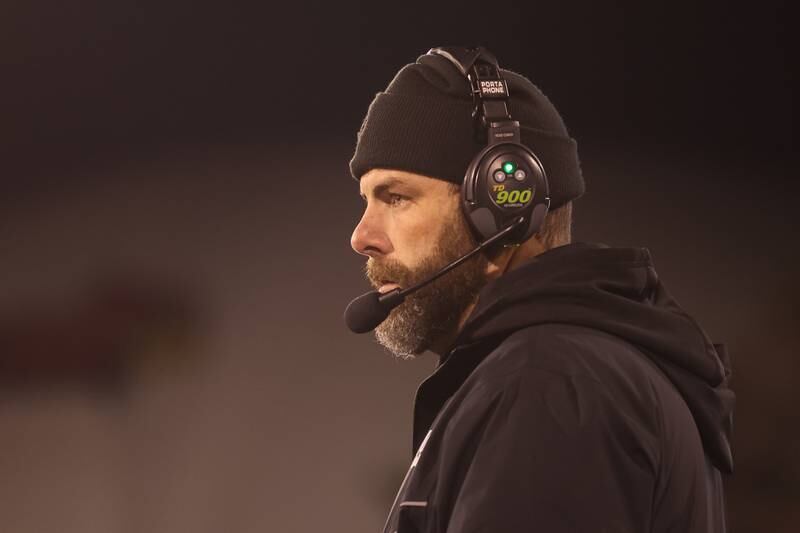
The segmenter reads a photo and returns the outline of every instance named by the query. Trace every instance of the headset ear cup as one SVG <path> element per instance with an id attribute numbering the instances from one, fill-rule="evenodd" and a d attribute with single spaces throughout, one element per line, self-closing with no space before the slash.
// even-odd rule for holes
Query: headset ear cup
<path id="1" fill-rule="evenodd" d="M 469 217 L 472 226 L 479 236 L 479 241 L 483 241 L 489 238 L 498 232 L 501 228 L 497 227 L 495 219 L 493 215 L 489 209 L 485 207 L 479 207 L 470 212 Z"/>
<path id="2" fill-rule="evenodd" d="M 486 147 L 472 159 L 468 167 L 461 189 L 461 200 L 463 212 L 477 241 L 482 242 L 492 237 L 519 216 L 524 216 L 526 222 L 503 239 L 503 245 L 517 245 L 526 241 L 541 228 L 549 207 L 549 189 L 544 169 L 535 154 L 527 147 L 513 143 L 499 143 Z M 503 185 L 503 181 L 495 181 L 491 176 L 498 171 L 498 161 L 515 161 L 527 171 L 531 189 L 534 193 L 530 204 L 521 209 L 505 210 L 504 199 L 499 202 L 494 199 L 493 192 Z M 514 190 L 514 183 L 527 183 L 527 181 L 517 182 L 509 174 L 505 182 L 506 190 Z"/>
<path id="3" fill-rule="evenodd" d="M 485 226 L 481 222 L 481 215 L 474 216 L 474 212 L 479 208 L 474 201 L 475 189 L 475 167 L 480 158 L 476 156 L 470 163 L 464 177 L 461 189 L 461 204 L 462 212 L 475 239 L 479 243 L 486 239 L 485 234 L 481 228 Z"/>
<path id="4" fill-rule="evenodd" d="M 524 242 L 540 230 L 544 222 L 546 215 L 549 210 L 549 199 L 548 197 L 545 203 L 539 203 L 535 205 L 529 221 L 529 226 L 520 242 Z"/>

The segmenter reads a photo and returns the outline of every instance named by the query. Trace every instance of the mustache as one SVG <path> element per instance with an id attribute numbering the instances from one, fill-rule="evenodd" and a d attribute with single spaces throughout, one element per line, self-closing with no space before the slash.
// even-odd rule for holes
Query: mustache
<path id="1" fill-rule="evenodd" d="M 364 268 L 365 275 L 370 282 L 376 289 L 381 286 L 385 281 L 396 283 L 402 287 L 408 286 L 415 276 L 411 269 L 405 266 L 397 260 L 386 260 L 378 262 L 372 258 L 368 259 Z"/>
<path id="2" fill-rule="evenodd" d="M 364 269 L 366 276 L 375 289 L 387 282 L 397 283 L 402 288 L 407 288 L 414 285 L 432 275 L 449 262 L 448 258 L 442 250 L 438 250 L 434 255 L 425 259 L 414 268 L 410 268 L 395 259 L 384 259 L 379 262 L 373 258 L 369 258 L 366 263 Z"/>

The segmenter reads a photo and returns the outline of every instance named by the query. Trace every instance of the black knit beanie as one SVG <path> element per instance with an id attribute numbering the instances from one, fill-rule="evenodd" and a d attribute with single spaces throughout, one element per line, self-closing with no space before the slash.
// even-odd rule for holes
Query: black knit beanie
<path id="1" fill-rule="evenodd" d="M 350 164 L 351 175 L 357 180 L 371 168 L 398 169 L 461 184 L 469 162 L 486 144 L 477 137 L 471 113 L 473 108 L 470 83 L 446 58 L 436 55 L 422 55 L 414 63 L 404 66 L 396 75 L 384 92 L 378 93 L 372 102 L 358 134 L 355 152 Z M 546 96 L 523 75 L 501 69 L 509 88 L 509 110 L 512 118 L 520 122 L 522 143 L 531 148 L 543 164 L 550 188 L 551 210 L 579 197 L 584 193 L 585 187 L 580 168 L 575 140 L 570 137 L 558 112 Z"/>

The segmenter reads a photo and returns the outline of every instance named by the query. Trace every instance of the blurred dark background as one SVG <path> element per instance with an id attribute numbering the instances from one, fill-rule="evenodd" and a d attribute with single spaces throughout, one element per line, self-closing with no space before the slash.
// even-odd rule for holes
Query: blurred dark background
<path id="1" fill-rule="evenodd" d="M 350 334 L 340 319 L 345 303 L 368 288 L 348 240 L 363 206 L 346 166 L 368 104 L 400 67 L 438 44 L 482 44 L 497 54 L 502 66 L 526 75 L 552 99 L 578 143 L 588 192 L 574 204 L 574 239 L 649 248 L 664 284 L 716 342 L 726 343 L 734 364 L 736 473 L 727 480 L 731 531 L 790 532 L 800 525 L 800 433 L 796 411 L 800 314 L 797 168 L 794 157 L 794 56 L 789 56 L 789 6 L 782 2 L 622 3 L 568 2 L 515 5 L 348 2 L 325 5 L 75 0 L 68 3 L 11 0 L 0 11 L 0 384 L 0 530 L 13 532 L 266 531 L 377 531 L 410 459 L 411 406 L 416 385 L 435 368 L 434 357 L 396 362 L 369 337 Z"/>

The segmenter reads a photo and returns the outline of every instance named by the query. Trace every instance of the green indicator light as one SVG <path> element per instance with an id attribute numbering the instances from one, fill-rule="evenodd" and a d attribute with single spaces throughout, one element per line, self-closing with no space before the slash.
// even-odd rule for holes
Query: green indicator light
<path id="1" fill-rule="evenodd" d="M 516 165 L 512 162 L 506 162 L 501 166 L 503 166 L 503 170 L 508 174 L 512 174 L 515 170 L 516 169 Z"/>

